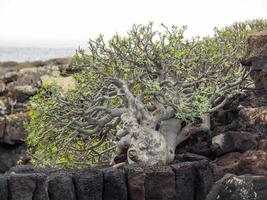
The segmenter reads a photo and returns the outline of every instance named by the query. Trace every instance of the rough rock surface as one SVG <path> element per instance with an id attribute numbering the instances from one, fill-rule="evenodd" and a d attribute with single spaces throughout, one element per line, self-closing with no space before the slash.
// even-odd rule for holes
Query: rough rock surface
<path id="1" fill-rule="evenodd" d="M 63 172 L 64 173 L 56 173 L 49 176 L 48 181 L 48 191 L 50 200 L 76 200 L 76 198 L 74 186 L 72 179 L 72 176 Z"/>
<path id="2" fill-rule="evenodd" d="M 127 199 L 128 192 L 127 194 L 126 178 L 124 172 L 114 171 L 111 170 L 104 173 L 104 180 L 103 184 L 104 184 L 103 196 L 103 200 L 127 200 Z"/>
<path id="3" fill-rule="evenodd" d="M 267 177 L 263 176 L 259 176 L 247 175 L 237 176 L 229 174 L 226 174 L 223 178 L 216 182 L 207 196 L 206 200 L 266 200 L 267 190 Z"/>
<path id="4" fill-rule="evenodd" d="M 102 200 L 103 182 L 103 174 L 101 171 L 93 170 L 86 170 L 79 173 L 75 174 L 73 178 L 75 188 L 76 192 L 77 199 L 82 200 L 92 199 L 93 200 Z"/>
<path id="5" fill-rule="evenodd" d="M 128 194 L 130 200 L 172 200 L 176 199 L 175 180 L 175 175 L 171 168 L 167 166 L 155 167 L 148 167 L 135 165 L 131 165 L 126 167 L 127 178 Z"/>
<path id="6" fill-rule="evenodd" d="M 70 59 L 53 59 L 45 62 L 40 61 L 29 63 L 24 63 L 8 62 L 0 63 L 0 173 L 4 172 L 16 164 L 19 159 L 23 158 L 23 151 L 20 150 L 25 147 L 26 133 L 24 129 L 23 123 L 29 119 L 28 109 L 28 99 L 32 96 L 39 90 L 42 84 L 42 76 L 51 77 L 55 80 L 60 79 L 62 83 L 66 80 L 64 78 L 68 79 L 71 77 L 60 77 L 61 71 L 70 70 Z"/>
<path id="7" fill-rule="evenodd" d="M 195 161 L 193 162 L 185 162 L 172 165 L 172 167 L 175 173 L 176 187 L 176 199 L 179 200 L 203 200 L 206 196 L 210 189 L 214 183 L 215 178 L 213 172 L 212 167 L 210 166 L 208 161 Z"/>
<path id="8" fill-rule="evenodd" d="M 243 60 L 243 64 L 248 66 L 252 66 L 252 69 L 251 76 L 255 82 L 256 88 L 259 89 L 263 89 L 267 90 L 267 62 L 266 64 L 267 56 L 267 30 L 252 34 L 249 39 L 249 51 L 247 57 Z"/>

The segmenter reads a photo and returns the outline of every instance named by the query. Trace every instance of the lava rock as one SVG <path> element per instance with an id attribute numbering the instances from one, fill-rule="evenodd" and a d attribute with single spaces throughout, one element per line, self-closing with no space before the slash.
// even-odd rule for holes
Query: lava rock
<path id="1" fill-rule="evenodd" d="M 191 153 L 185 152 L 187 153 L 179 154 L 175 155 L 174 163 L 175 162 L 183 162 L 194 161 L 209 160 L 207 157 L 200 155 L 192 153 Z"/>
<path id="2" fill-rule="evenodd" d="M 229 174 L 226 174 L 223 178 L 216 182 L 210 191 L 205 200 L 260 200 L 266 200 L 267 192 L 267 177 L 263 176 L 244 175 L 240 176 L 233 175 Z"/>
<path id="3" fill-rule="evenodd" d="M 90 170 L 85 170 L 81 172 L 74 174 L 73 179 L 74 184 L 76 192 L 77 199 L 80 200 L 89 200 L 87 199 L 94 200 L 102 200 L 103 182 L 103 172 L 102 172 L 98 170 L 88 169 Z"/>
<path id="4" fill-rule="evenodd" d="M 250 133 L 244 132 L 240 132 L 230 131 L 224 134 L 220 134 L 212 138 L 212 148 L 216 156 L 218 156 L 231 152 L 244 152 L 248 150 L 253 150 L 257 149 L 258 143 L 257 141 L 258 137 L 257 135 L 254 135 Z"/>
<path id="5" fill-rule="evenodd" d="M 176 198 L 175 183 L 175 175 L 171 168 L 168 166 L 157 166 L 159 167 L 155 167 L 147 168 L 145 171 L 146 176 L 145 177 L 145 199 L 148 200 L 175 200 Z"/>
<path id="6" fill-rule="evenodd" d="M 258 149 L 263 151 L 267 153 L 267 139 L 263 139 L 259 141 L 259 145 Z"/>
<path id="7" fill-rule="evenodd" d="M 6 128 L 4 137 L 4 141 L 9 144 L 24 143 L 26 137 L 26 133 L 24 127 L 23 128 L 23 123 L 29 119 L 29 114 L 27 113 L 16 113 L 18 114 L 14 114 L 6 116 Z"/>
<path id="8" fill-rule="evenodd" d="M 125 167 L 125 170 L 127 174 L 127 178 L 128 194 L 130 200 L 145 200 L 145 171 L 142 167 L 135 164 L 133 164 Z"/>
<path id="9" fill-rule="evenodd" d="M 240 159 L 239 163 L 238 164 L 238 170 L 237 174 L 245 174 L 247 173 L 259 175 L 263 175 L 267 176 L 267 153 L 263 151 L 246 151 Z"/>
<path id="10" fill-rule="evenodd" d="M 31 85 L 17 85 L 19 86 L 15 86 L 9 89 L 8 92 L 7 96 L 14 100 L 18 102 L 24 102 L 26 101 L 32 96 L 38 92 L 38 88 Z"/>
<path id="11" fill-rule="evenodd" d="M 3 200 L 8 200 L 8 191 L 7 180 L 5 176 L 0 175 L 0 199 Z"/>
<path id="12" fill-rule="evenodd" d="M 36 189 L 34 193 L 33 200 L 49 200 L 49 197 L 47 189 L 48 189 L 47 176 L 47 175 L 39 173 L 37 173 L 36 176 Z"/>
<path id="13" fill-rule="evenodd" d="M 215 181 L 213 170 L 208 161 L 197 161 L 193 162 L 185 162 L 172 165 L 172 167 L 175 173 L 176 187 L 176 199 L 179 200 L 204 200 L 207 194 L 214 183 Z"/>
<path id="14" fill-rule="evenodd" d="M 26 145 L 10 145 L 2 143 L 0 145 L 0 173 L 4 173 L 10 169 L 12 167 L 16 165 L 18 160 L 21 159 L 24 154 L 26 149 Z"/>
<path id="15" fill-rule="evenodd" d="M 196 174 L 194 164 L 191 162 L 183 162 L 185 163 L 181 163 L 172 165 L 173 169 L 175 173 L 176 187 L 176 199 L 179 200 L 194 200 L 195 192 L 195 184 Z"/>
<path id="16" fill-rule="evenodd" d="M 4 81 L 2 80 L 0 80 L 0 95 L 2 95 L 6 90 L 6 85 Z"/>
<path id="17" fill-rule="evenodd" d="M 125 176 L 123 172 L 112 171 L 108 171 L 104 173 L 104 185 L 103 196 L 103 200 L 127 200 L 127 192 L 126 181 Z"/>
<path id="18" fill-rule="evenodd" d="M 244 65 L 248 66 L 252 66 L 252 70 L 250 74 L 255 83 L 256 89 L 263 89 L 267 90 L 267 32 L 266 30 L 264 31 L 258 32 L 251 35 L 249 39 L 249 51 L 247 56 L 243 59 L 241 63 Z"/>
<path id="19" fill-rule="evenodd" d="M 74 185 L 72 181 L 72 176 L 63 172 L 59 173 L 51 174 L 48 178 L 48 187 L 49 199 L 52 200 L 76 200 Z"/>
<path id="20" fill-rule="evenodd" d="M 133 164 L 126 167 L 125 170 L 127 174 L 127 178 L 128 182 L 127 182 L 129 197 L 130 200 L 172 200 L 176 199 L 175 182 L 175 174 L 169 166 L 152 166 L 154 167 L 135 165 L 137 164 Z"/>
<path id="21" fill-rule="evenodd" d="M 34 195 L 34 192 L 36 188 L 36 178 L 34 174 L 11 174 L 8 179 L 9 197 L 10 200 L 32 200 Z"/>
<path id="22" fill-rule="evenodd" d="M 218 175 L 219 173 L 219 178 L 221 178 L 226 174 L 228 173 L 237 174 L 238 170 L 238 165 L 240 161 L 240 159 L 243 155 L 242 153 L 238 152 L 231 152 L 226 154 L 225 154 L 220 157 L 217 158 L 215 162 L 216 164 L 216 168 Z"/>

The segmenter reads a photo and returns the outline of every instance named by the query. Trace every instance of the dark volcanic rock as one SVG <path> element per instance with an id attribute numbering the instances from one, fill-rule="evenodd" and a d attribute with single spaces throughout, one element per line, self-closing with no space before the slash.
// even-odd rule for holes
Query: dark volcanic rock
<path id="1" fill-rule="evenodd" d="M 9 199 L 12 200 L 32 200 L 34 195 L 34 192 L 36 188 L 36 178 L 34 174 L 11 174 L 9 177 L 8 181 L 9 195 Z"/>
<path id="2" fill-rule="evenodd" d="M 10 145 L 2 143 L 0 143 L 0 173 L 4 173 L 12 167 L 16 165 L 18 160 L 21 159 L 23 154 L 24 154 L 26 147 L 25 145 Z"/>
<path id="3" fill-rule="evenodd" d="M 49 200 L 48 189 L 47 175 L 41 173 L 37 173 L 36 176 L 36 188 L 34 192 L 33 200 Z"/>
<path id="4" fill-rule="evenodd" d="M 176 199 L 179 200 L 194 200 L 195 194 L 195 188 L 196 174 L 194 164 L 191 162 L 183 162 L 185 163 L 181 163 L 173 165 L 172 166 L 175 173 L 176 187 Z"/>
<path id="5" fill-rule="evenodd" d="M 6 125 L 5 130 L 4 141 L 9 144 L 23 143 L 25 141 L 26 137 L 26 133 L 24 128 L 23 125 L 24 122 L 29 119 L 29 114 L 27 113 L 18 113 L 16 114 L 8 115 L 6 118 Z"/>
<path id="6" fill-rule="evenodd" d="M 204 200 L 207 194 L 214 183 L 214 177 L 212 168 L 207 161 L 197 161 L 195 162 L 188 162 L 180 163 L 172 165 L 173 169 L 175 173 L 176 187 L 176 199 L 179 200 Z"/>
<path id="7" fill-rule="evenodd" d="M 126 181 L 125 176 L 123 172 L 112 171 L 108 171 L 104 173 L 104 185 L 103 196 L 103 200 L 127 200 L 127 192 Z"/>
<path id="8" fill-rule="evenodd" d="M 201 161 L 203 162 L 198 162 L 195 164 L 196 172 L 196 181 L 195 185 L 196 189 L 196 193 L 195 200 L 204 200 L 206 196 L 210 190 L 215 181 L 214 178 L 212 167 L 210 166 L 209 162 Z"/>
<path id="9" fill-rule="evenodd" d="M 135 164 L 126 167 L 125 169 L 127 173 L 127 182 L 129 197 L 130 200 L 172 200 L 176 199 L 175 182 L 175 176 L 173 170 L 168 166 L 156 166 L 152 167 L 144 166 L 139 166 Z"/>
<path id="10" fill-rule="evenodd" d="M 62 172 L 63 173 L 59 173 L 51 174 L 48 179 L 48 187 L 49 199 L 52 200 L 76 200 L 75 192 L 74 187 L 72 180 L 72 176 Z"/>
<path id="11" fill-rule="evenodd" d="M 192 153 L 182 153 L 184 154 L 179 154 L 175 155 L 175 159 L 174 162 L 178 162 L 176 161 L 183 162 L 194 161 L 209 160 L 207 157 L 200 155 Z"/>
<path id="12" fill-rule="evenodd" d="M 103 182 L 103 174 L 101 171 L 97 170 L 93 170 L 88 169 L 90 170 L 85 170 L 79 173 L 75 173 L 73 177 L 74 184 L 77 198 L 79 200 L 89 200 L 87 199 L 94 200 L 102 200 Z"/>
<path id="13" fill-rule="evenodd" d="M 267 194 L 267 178 L 264 176 L 259 176 L 247 175 L 237 176 L 229 174 L 228 174 L 223 177 L 223 178 L 216 182 L 210 191 L 205 200 L 266 200 Z"/>
<path id="14" fill-rule="evenodd" d="M 1 175 L 0 176 L 0 199 L 3 200 L 8 200 L 8 192 L 7 181 L 6 177 L 5 177 Z"/>
<path id="15" fill-rule="evenodd" d="M 34 87 L 31 85 L 18 85 L 20 86 L 15 86 L 11 89 L 8 90 L 8 97 L 9 97 L 17 101 L 18 102 L 23 102 L 27 101 L 30 97 L 37 93 L 38 89 L 39 88 Z"/>
<path id="16" fill-rule="evenodd" d="M 249 50 L 248 54 L 245 59 L 243 59 L 242 63 L 243 65 L 252 66 L 251 76 L 255 83 L 256 88 L 259 89 L 263 89 L 267 90 L 267 32 L 266 30 L 264 31 L 258 32 L 251 35 L 249 39 Z"/>
<path id="17" fill-rule="evenodd" d="M 257 141 L 258 136 L 250 133 L 244 132 L 230 131 L 224 134 L 220 134 L 212 138 L 212 146 L 214 153 L 218 156 L 231 152 L 244 152 L 248 150 L 253 150 L 257 149 L 258 142 Z"/>
<path id="18" fill-rule="evenodd" d="M 175 175 L 171 168 L 168 166 L 158 166 L 160 167 L 155 167 L 146 169 L 145 186 L 145 199 L 148 200 L 175 200 L 176 198 L 175 185 Z"/>
<path id="19" fill-rule="evenodd" d="M 4 174 L 9 175 L 12 173 L 17 173 L 15 174 L 24 173 L 36 173 L 41 172 L 38 169 L 31 165 L 17 165 L 13 167 L 12 167 Z"/>
<path id="20" fill-rule="evenodd" d="M 130 200 L 145 200 L 145 171 L 143 168 L 143 167 L 134 164 L 132 165 L 126 166 L 125 171 L 126 169 L 127 174 L 127 178 L 128 194 Z"/>

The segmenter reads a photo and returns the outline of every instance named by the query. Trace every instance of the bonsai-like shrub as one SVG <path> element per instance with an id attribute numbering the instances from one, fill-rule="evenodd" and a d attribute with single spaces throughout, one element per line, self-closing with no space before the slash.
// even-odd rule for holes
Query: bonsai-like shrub
<path id="1" fill-rule="evenodd" d="M 82 71 L 75 74 L 76 88 L 64 96 L 55 85 L 46 86 L 32 99 L 31 120 L 28 126 L 28 143 L 34 162 L 45 165 L 69 166 L 67 167 L 108 164 L 115 156 L 115 160 L 125 160 L 129 163 L 142 163 L 150 165 L 171 163 L 174 158 L 176 146 L 194 134 L 210 130 L 210 114 L 224 106 L 230 98 L 246 89 L 251 84 L 247 77 L 251 69 L 240 66 L 239 61 L 246 52 L 248 35 L 252 32 L 267 29 L 267 20 L 255 20 L 242 23 L 237 23 L 222 29 L 215 29 L 213 36 L 188 40 L 184 38 L 185 27 L 179 28 L 175 26 L 167 27 L 163 25 L 160 30 L 155 30 L 152 24 L 144 25 L 134 25 L 126 36 L 115 35 L 107 42 L 101 34 L 96 40 L 90 40 L 88 50 L 78 49 L 74 59 L 74 66 Z"/>

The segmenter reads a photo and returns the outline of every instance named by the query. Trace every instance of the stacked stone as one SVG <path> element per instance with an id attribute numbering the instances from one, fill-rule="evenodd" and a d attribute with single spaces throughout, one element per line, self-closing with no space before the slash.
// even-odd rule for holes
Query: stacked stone
<path id="1" fill-rule="evenodd" d="M 196 200 L 265 200 L 267 195 L 267 176 L 241 175 L 240 176 L 228 174 L 217 180 L 215 167 L 205 160 L 201 161 L 193 161 L 173 164 L 169 166 L 148 167 L 135 165 L 130 165 L 122 169 L 104 168 L 106 169 L 88 169 L 80 171 L 49 169 L 35 169 L 29 166 L 19 166 L 12 168 L 9 172 L 4 175 L 0 176 L 0 199 L 5 200 L 100 200 Z"/>

